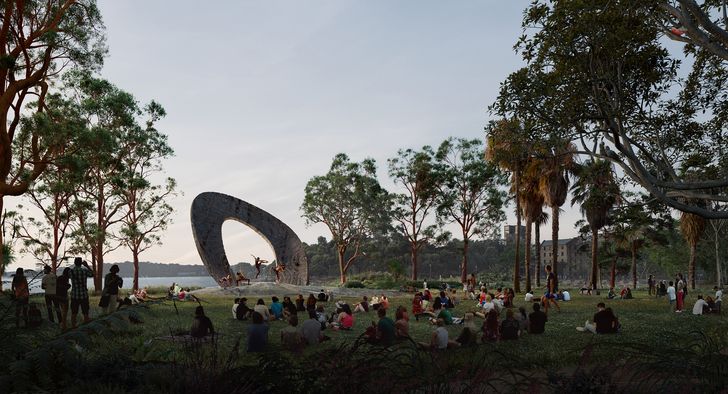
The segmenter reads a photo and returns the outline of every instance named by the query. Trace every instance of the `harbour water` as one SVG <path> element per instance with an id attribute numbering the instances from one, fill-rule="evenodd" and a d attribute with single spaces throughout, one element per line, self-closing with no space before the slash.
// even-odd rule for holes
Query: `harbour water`
<path id="1" fill-rule="evenodd" d="M 150 286 L 151 287 L 164 286 L 168 287 L 175 283 L 179 284 L 182 287 L 207 287 L 218 286 L 213 278 L 209 276 L 175 276 L 173 277 L 139 277 L 139 283 L 140 287 Z M 42 274 L 36 278 L 28 277 L 31 293 L 34 294 L 42 292 L 40 285 Z M 3 275 L 3 288 L 8 290 L 12 281 L 12 276 Z M 123 289 L 131 289 L 134 278 L 128 277 L 124 277 Z M 88 284 L 88 288 L 93 290 L 93 280 L 89 277 Z"/>

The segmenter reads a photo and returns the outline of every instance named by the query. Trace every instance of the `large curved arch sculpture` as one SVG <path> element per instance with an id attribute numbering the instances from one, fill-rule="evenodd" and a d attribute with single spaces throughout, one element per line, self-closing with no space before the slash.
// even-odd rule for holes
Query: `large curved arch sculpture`
<path id="1" fill-rule="evenodd" d="M 309 281 L 308 272 L 308 262 L 301 241 L 292 229 L 284 223 L 269 213 L 251 204 L 231 196 L 214 192 L 206 192 L 198 195 L 193 201 L 191 209 L 191 223 L 195 243 L 203 263 L 212 277 L 216 280 L 232 272 L 225 252 L 222 237 L 222 224 L 227 220 L 234 220 L 244 224 L 252 229 L 266 240 L 271 246 L 279 264 L 285 264 L 285 270 L 280 274 L 281 282 L 299 285 L 307 285 Z"/>

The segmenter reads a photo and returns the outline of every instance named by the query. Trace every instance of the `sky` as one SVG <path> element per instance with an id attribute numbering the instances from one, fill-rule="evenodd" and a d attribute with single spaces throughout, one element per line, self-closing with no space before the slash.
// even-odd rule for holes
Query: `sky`
<path id="1" fill-rule="evenodd" d="M 200 265 L 191 230 L 189 212 L 192 200 L 201 192 L 214 191 L 232 195 L 262 208 L 288 224 L 304 242 L 314 243 L 319 235 L 331 238 L 324 225 L 307 226 L 300 210 L 306 182 L 313 176 L 326 174 L 334 155 L 342 151 L 357 161 L 371 156 L 378 164 L 380 182 L 391 191 L 398 191 L 386 175 L 386 161 L 400 149 L 436 145 L 450 136 L 483 139 L 483 128 L 491 118 L 486 108 L 495 100 L 500 82 L 524 64 L 512 47 L 521 33 L 520 20 L 527 1 L 313 1 L 201 1 L 98 0 L 106 27 L 109 53 L 100 75 L 145 103 L 153 99 L 163 105 L 168 114 L 156 127 L 167 135 L 176 155 L 164 163 L 167 175 L 175 178 L 183 195 L 171 202 L 176 209 L 172 224 L 163 237 L 164 244 L 150 249 L 140 257 L 144 261 Z M 222 228 L 229 262 L 248 261 L 251 253 L 273 261 L 273 251 L 261 237 L 239 222 L 226 222 Z M 577 235 L 572 225 L 581 215 L 567 205 L 561 224 L 561 238 Z M 108 255 L 106 261 L 132 260 L 129 251 L 120 249 Z M 20 256 L 20 266 L 33 266 L 30 257 Z M 511 208 L 508 223 L 516 222 Z"/>

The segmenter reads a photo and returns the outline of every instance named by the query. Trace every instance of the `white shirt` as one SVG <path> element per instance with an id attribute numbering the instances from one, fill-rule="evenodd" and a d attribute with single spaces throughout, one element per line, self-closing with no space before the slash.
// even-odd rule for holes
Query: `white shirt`
<path id="1" fill-rule="evenodd" d="M 236 311 L 239 304 L 235 303 L 237 304 L 233 304 L 232 309 L 232 315 L 234 319 L 237 318 Z"/>
<path id="2" fill-rule="evenodd" d="M 435 330 L 436 338 L 436 345 L 438 349 L 446 349 L 448 344 L 449 337 L 448 336 L 448 331 L 443 326 L 439 327 Z"/>
<path id="3" fill-rule="evenodd" d="M 492 302 L 485 302 L 483 305 L 483 309 L 485 313 L 489 312 L 490 310 L 495 308 L 495 304 Z"/>
<path id="4" fill-rule="evenodd" d="M 722 302 L 722 289 L 721 291 L 720 289 L 716 291 L 715 297 L 715 301 L 718 302 Z"/>
<path id="5" fill-rule="evenodd" d="M 562 292 L 563 296 L 563 300 L 566 301 L 570 301 L 570 295 L 568 291 L 564 291 Z"/>
<path id="6" fill-rule="evenodd" d="M 695 304 L 692 311 L 694 315 L 702 315 L 703 313 L 703 307 L 708 305 L 706 301 L 702 299 L 698 299 Z"/>
<path id="7" fill-rule="evenodd" d="M 526 293 L 525 297 L 525 301 L 528 302 L 532 302 L 532 301 L 534 297 L 532 293 Z"/>
<path id="8" fill-rule="evenodd" d="M 670 285 L 667 289 L 667 293 L 670 301 L 676 300 L 676 298 L 675 287 L 671 286 Z"/>
<path id="9" fill-rule="evenodd" d="M 57 275 L 51 272 L 51 273 L 44 275 L 42 279 L 42 288 L 45 289 L 45 295 L 55 295 L 57 286 L 56 287 L 57 279 Z"/>
<path id="10" fill-rule="evenodd" d="M 268 309 L 267 306 L 263 305 L 257 305 L 257 304 L 253 307 L 254 311 L 259 313 L 263 316 L 263 320 L 265 321 L 269 321 L 270 319 L 270 314 Z"/>

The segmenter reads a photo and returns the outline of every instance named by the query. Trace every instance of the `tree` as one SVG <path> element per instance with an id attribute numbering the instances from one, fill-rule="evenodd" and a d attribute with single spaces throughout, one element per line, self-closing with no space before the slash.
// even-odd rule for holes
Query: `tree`
<path id="1" fill-rule="evenodd" d="M 520 185 L 521 177 L 528 159 L 530 150 L 530 144 L 518 119 L 502 119 L 490 123 L 486 129 L 487 148 L 485 154 L 486 160 L 497 165 L 502 169 L 511 173 L 511 183 L 515 196 L 516 230 L 515 235 L 516 246 L 513 273 L 513 288 L 515 292 L 520 292 L 520 264 L 519 255 L 521 219 L 520 194 Z"/>
<path id="2" fill-rule="evenodd" d="M 558 287 L 558 256 L 559 224 L 560 208 L 566 201 L 568 195 L 569 185 L 569 171 L 573 168 L 575 147 L 567 140 L 559 140 L 552 144 L 542 144 L 540 152 L 543 162 L 541 175 L 539 181 L 539 189 L 544 198 L 545 204 L 551 207 L 552 211 L 551 215 L 552 221 L 552 267 L 555 278 L 555 283 L 557 289 Z"/>
<path id="3" fill-rule="evenodd" d="M 591 275 L 591 285 L 593 289 L 597 289 L 598 259 L 598 231 L 607 224 L 608 212 L 619 200 L 619 187 L 615 179 L 610 162 L 603 160 L 588 160 L 583 164 L 577 165 L 574 170 L 576 178 L 571 190 L 573 195 L 572 204 L 580 204 L 581 213 L 586 217 L 591 233 L 591 258 L 592 262 Z"/>
<path id="4" fill-rule="evenodd" d="M 535 237 L 534 243 L 536 246 L 536 270 L 535 268 L 536 276 L 536 286 L 538 287 L 542 286 L 540 280 L 542 263 L 541 258 L 541 244 L 540 227 L 548 221 L 549 217 L 548 212 L 542 211 L 534 220 L 534 227 Z"/>
<path id="5" fill-rule="evenodd" d="M 376 165 L 374 159 L 366 159 L 360 163 L 352 162 L 346 154 L 340 153 L 335 156 L 327 174 L 313 177 L 306 185 L 304 199 L 301 208 L 307 224 L 324 223 L 332 234 L 332 239 L 336 244 L 341 284 L 346 283 L 346 275 L 353 262 L 363 254 L 362 248 L 365 241 L 377 234 L 385 231 L 389 225 L 390 199 L 389 195 L 380 185 L 376 177 Z M 347 252 L 352 246 L 354 250 L 347 257 Z"/>
<path id="6" fill-rule="evenodd" d="M 520 205 L 522 209 L 522 214 L 526 220 L 525 253 L 525 276 L 526 274 L 525 284 L 527 293 L 531 291 L 531 255 L 532 247 L 531 240 L 533 224 L 542 212 L 542 208 L 544 204 L 544 198 L 539 189 L 539 180 L 543 165 L 542 161 L 535 158 L 531 158 L 525 168 L 522 177 L 520 185 L 521 189 L 519 193 L 520 199 Z"/>
<path id="7" fill-rule="evenodd" d="M 155 129 L 153 124 L 166 114 L 162 107 L 153 101 L 144 110 L 149 119 L 145 128 L 137 127 L 130 129 L 125 138 L 130 141 L 128 153 L 122 159 L 123 165 L 119 198 L 126 204 L 126 211 L 122 219 L 121 238 L 132 253 L 134 266 L 133 289 L 138 290 L 139 262 L 139 255 L 153 246 L 161 244 L 159 233 L 165 230 L 171 221 L 171 216 L 174 210 L 167 200 L 176 196 L 176 181 L 172 178 L 167 178 L 162 186 L 153 184 L 151 180 L 154 175 L 163 172 L 162 160 L 173 155 L 173 151 L 167 141 L 167 136 Z"/>
<path id="8" fill-rule="evenodd" d="M 473 236 L 497 236 L 497 225 L 504 220 L 503 206 L 507 195 L 501 188 L 506 184 L 506 177 L 495 165 L 482 160 L 483 142 L 476 140 L 447 138 L 439 147 L 436 154 L 438 181 L 437 207 L 438 219 L 442 224 L 455 222 L 459 225 L 463 239 L 462 262 L 460 268 L 462 283 L 467 279 L 467 257 L 469 242 Z"/>
<path id="9" fill-rule="evenodd" d="M 664 1 L 659 4 L 661 11 L 658 25 L 663 31 L 666 36 L 673 40 L 683 42 L 697 47 L 701 47 L 728 62 L 728 22 L 727 0 L 713 1 L 704 1 L 700 6 L 695 0 L 677 0 L 674 2 Z M 722 11 L 723 28 L 719 27 L 719 20 L 711 15 L 712 10 Z"/>
<path id="10" fill-rule="evenodd" d="M 48 164 L 54 160 L 66 140 L 52 127 L 55 120 L 48 112 L 46 100 L 51 80 L 69 66 L 76 66 L 92 68 L 100 64 L 105 53 L 102 21 L 94 0 L 55 0 L 45 1 L 32 0 L 18 2 L 4 1 L 0 33 L 0 212 L 6 196 L 19 196 L 25 193 L 33 182 L 42 174 Z M 0 244 L 4 243 L 0 234 Z M 0 275 L 5 271 L 0 267 Z"/>
<path id="11" fill-rule="evenodd" d="M 686 157 L 727 145 L 723 133 L 716 133 L 711 124 L 716 119 L 724 121 L 723 115 L 701 112 L 710 93 L 719 99 L 712 102 L 724 103 L 726 98 L 712 90 L 695 90 L 689 78 L 681 78 L 678 72 L 682 59 L 672 56 L 660 41 L 663 31 L 648 21 L 660 14 L 660 6 L 664 1 L 612 1 L 602 0 L 586 5 L 579 1 L 557 1 L 537 0 L 532 3 L 523 15 L 524 34 L 515 45 L 529 65 L 510 75 L 502 85 L 500 95 L 494 107 L 500 116 L 517 116 L 527 122 L 533 122 L 544 137 L 564 138 L 581 143 L 579 153 L 611 162 L 650 194 L 672 208 L 710 218 L 727 218 L 728 212 L 713 211 L 707 202 L 728 200 L 725 189 L 728 184 L 728 177 L 691 180 L 678 171 Z M 687 56 L 717 58 L 710 53 L 690 51 L 688 47 Z M 711 154 L 710 158 L 715 165 L 726 159 Z M 695 72 L 701 69 L 697 60 L 693 65 Z M 673 93 L 682 90 L 678 97 Z"/>
<path id="12" fill-rule="evenodd" d="M 433 169 L 433 159 L 434 153 L 429 146 L 425 146 L 419 153 L 410 149 L 399 150 L 396 157 L 388 160 L 389 175 L 395 183 L 403 187 L 406 192 L 391 195 L 394 206 L 392 217 L 399 223 L 398 228 L 410 243 L 411 271 L 411 280 L 417 280 L 418 272 L 418 251 L 435 236 L 435 225 L 424 225 L 431 212 L 435 209 L 437 191 L 435 175 Z"/>
<path id="13" fill-rule="evenodd" d="M 702 237 L 706 226 L 706 220 L 699 216 L 691 213 L 683 212 L 680 218 L 680 228 L 683 235 L 690 248 L 690 256 L 688 269 L 688 273 L 691 289 L 695 289 L 695 267 L 698 241 L 699 242 Z"/>
<path id="14" fill-rule="evenodd" d="M 145 182 L 135 175 L 130 175 L 130 167 L 136 153 L 147 149 L 154 150 L 155 144 L 166 143 L 164 139 L 150 138 L 139 124 L 139 118 L 146 115 L 152 123 L 146 129 L 150 129 L 161 108 L 154 103 L 142 109 L 131 94 L 122 90 L 105 80 L 98 78 L 86 72 L 76 72 L 65 75 L 67 85 L 74 94 L 68 98 L 76 100 L 82 115 L 86 121 L 87 137 L 82 149 L 78 153 L 86 162 L 84 181 L 75 194 L 73 205 L 77 219 L 74 229 L 75 252 L 90 253 L 92 266 L 95 272 L 94 284 L 97 291 L 101 291 L 105 255 L 122 246 L 122 239 L 111 231 L 125 219 L 128 199 L 123 198 L 129 189 L 143 188 Z M 145 148 L 140 142 L 149 143 Z"/>

